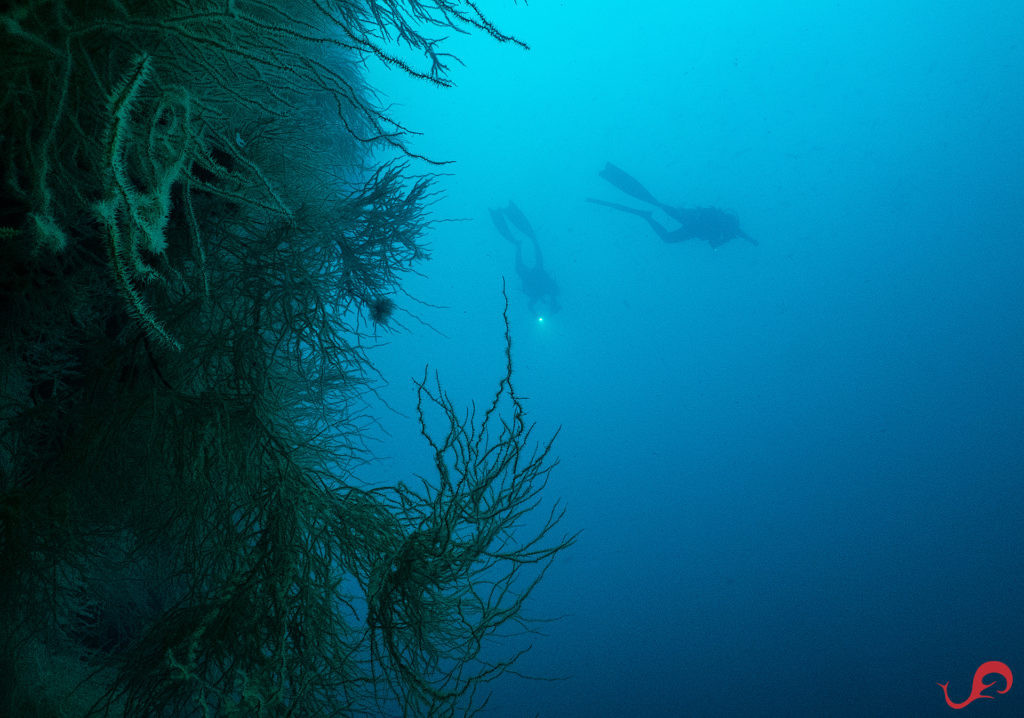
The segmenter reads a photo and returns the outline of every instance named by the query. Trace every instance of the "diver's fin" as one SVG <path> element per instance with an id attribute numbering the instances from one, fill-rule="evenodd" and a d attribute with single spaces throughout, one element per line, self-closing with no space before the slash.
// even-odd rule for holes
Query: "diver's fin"
<path id="1" fill-rule="evenodd" d="M 618 167 L 608 161 L 603 169 L 598 175 L 625 193 L 637 199 L 657 206 L 661 206 L 660 202 L 634 178 Z"/>
<path id="2" fill-rule="evenodd" d="M 519 208 L 510 200 L 507 208 L 504 210 L 507 217 L 510 222 L 525 235 L 532 240 L 536 239 L 534 231 L 528 220 Z"/>
<path id="3" fill-rule="evenodd" d="M 624 212 L 648 218 L 651 216 L 652 212 L 649 210 L 639 209 L 620 204 L 592 198 L 587 198 L 586 201 L 592 203 L 618 210 Z"/>
<path id="4" fill-rule="evenodd" d="M 500 234 L 508 241 L 514 244 L 518 245 L 519 241 L 515 239 L 510 230 L 506 221 L 502 210 L 489 209 L 492 221 Z"/>

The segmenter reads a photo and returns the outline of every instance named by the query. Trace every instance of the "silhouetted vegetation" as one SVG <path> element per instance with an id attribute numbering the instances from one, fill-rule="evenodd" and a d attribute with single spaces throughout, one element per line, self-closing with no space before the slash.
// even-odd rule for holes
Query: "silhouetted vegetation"
<path id="1" fill-rule="evenodd" d="M 410 176 L 407 161 L 372 162 L 375 148 L 409 152 L 403 126 L 380 110 L 357 70 L 367 54 L 428 81 L 446 84 L 447 58 L 432 32 L 475 29 L 509 41 L 467 0 L 339 2 L 22 2 L 0 14 L 2 188 L 0 194 L 0 707 L 11 716 L 306 716 L 449 715 L 474 712 L 484 701 L 479 686 L 505 673 L 517 655 L 484 661 L 496 628 L 521 622 L 522 602 L 571 536 L 556 535 L 560 512 L 521 534 L 552 466 L 549 441 L 535 447 L 512 378 L 510 352 L 493 403 L 481 417 L 457 411 L 440 386 L 419 385 L 422 431 L 434 454 L 434 474 L 419 486 L 364 487 L 356 473 L 371 458 L 363 445 L 368 364 L 362 327 L 383 328 L 395 310 L 400 277 L 424 259 L 433 179 Z"/>

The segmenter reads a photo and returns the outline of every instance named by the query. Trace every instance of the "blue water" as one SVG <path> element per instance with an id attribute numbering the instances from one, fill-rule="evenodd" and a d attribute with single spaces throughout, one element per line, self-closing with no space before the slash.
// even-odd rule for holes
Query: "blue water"
<path id="1" fill-rule="evenodd" d="M 372 76 L 405 124 L 422 133 L 412 149 L 450 164 L 435 217 L 466 220 L 436 224 L 429 237 L 434 259 L 405 284 L 410 295 L 443 310 L 402 298 L 401 331 L 371 355 L 390 384 L 381 393 L 398 412 L 413 413 L 412 381 L 428 362 L 460 403 L 487 398 L 502 369 L 501 281 L 509 283 L 516 380 L 541 431 L 561 430 L 549 493 L 568 504 L 567 527 L 584 533 L 537 591 L 528 613 L 564 618 L 545 627 L 519 668 L 532 675 L 565 677 L 556 683 L 507 679 L 496 685 L 487 716 L 1024 716 L 1024 684 L 984 700 L 953 712 L 936 683 L 950 681 L 951 699 L 964 701 L 979 664 L 999 659 L 1024 679 L 1024 5 L 1017 2 L 663 0 L 638 3 L 550 0 L 495 8 L 497 24 L 531 44 L 529 52 L 481 38 L 454 38 L 450 46 L 467 64 L 452 69 L 457 88 L 442 90 L 388 75 Z M 640 218 L 585 203 L 587 196 L 638 205 L 597 176 L 608 160 L 621 166 L 667 203 L 732 210 L 758 246 L 737 239 L 715 250 L 703 241 L 663 244 Z M 538 321 L 518 286 L 511 245 L 497 233 L 487 212 L 513 200 L 529 218 L 561 291 L 562 311 Z M 410 420 L 385 411 L 378 471 L 393 477 L 427 469 L 430 460 Z"/>

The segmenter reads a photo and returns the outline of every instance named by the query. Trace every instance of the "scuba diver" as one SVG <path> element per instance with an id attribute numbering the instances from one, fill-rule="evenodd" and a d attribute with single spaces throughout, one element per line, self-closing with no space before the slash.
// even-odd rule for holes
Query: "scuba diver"
<path id="1" fill-rule="evenodd" d="M 531 312 L 537 314 L 536 306 L 539 301 L 547 305 L 551 313 L 556 313 L 561 309 L 557 297 L 559 290 L 556 282 L 544 268 L 542 253 L 533 228 L 519 208 L 511 200 L 506 208 L 489 210 L 493 222 L 499 233 L 516 247 L 516 271 L 520 278 L 523 291 L 528 296 L 528 305 Z M 527 266 L 523 260 L 522 241 L 514 235 L 509 223 L 532 242 L 534 259 L 533 266 Z"/>
<path id="2" fill-rule="evenodd" d="M 756 245 L 756 241 L 742 230 L 736 217 L 732 214 L 714 207 L 700 207 L 689 209 L 667 205 L 658 200 L 634 178 L 618 167 L 607 162 L 605 167 L 598 175 L 628 195 L 660 209 L 678 224 L 678 228 L 670 230 L 655 219 L 651 210 L 639 209 L 620 204 L 587 197 L 589 202 L 643 217 L 659 237 L 665 242 L 674 243 L 692 239 L 706 240 L 714 249 L 739 236 Z"/>

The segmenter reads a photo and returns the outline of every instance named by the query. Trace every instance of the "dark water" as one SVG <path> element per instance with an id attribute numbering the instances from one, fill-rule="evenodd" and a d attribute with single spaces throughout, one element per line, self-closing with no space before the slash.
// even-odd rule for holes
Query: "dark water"
<path id="1" fill-rule="evenodd" d="M 411 412 L 410 382 L 429 360 L 458 399 L 485 398 L 501 371 L 501 280 L 509 281 L 517 382 L 542 430 L 563 427 L 549 492 L 568 501 L 570 527 L 585 530 L 578 546 L 557 565 L 530 605 L 535 616 L 560 616 L 521 663 L 522 671 L 565 681 L 499 683 L 487 716 L 1024 716 L 1024 686 L 996 695 L 1004 680 L 991 675 L 990 698 L 953 712 L 936 683 L 949 681 L 952 700 L 966 699 L 977 666 L 998 659 L 1024 679 L 1024 87 L 1024 6 L 1017 2 L 570 2 L 508 8 L 497 20 L 533 45 L 529 53 L 477 39 L 455 46 L 468 65 L 454 73 L 459 87 L 445 91 L 381 80 L 408 125 L 425 133 L 416 150 L 456 161 L 437 215 L 469 220 L 435 227 L 428 276 L 407 283 L 411 295 L 447 309 L 401 305 L 445 336 L 400 313 L 409 330 L 373 355 L 392 385 L 384 394 L 399 410 Z M 758 242 L 662 244 L 641 218 L 585 203 L 587 196 L 639 205 L 596 175 L 608 160 L 627 170 L 667 204 L 728 208 Z M 519 289 L 511 245 L 497 234 L 486 211 L 513 199 L 531 221 L 561 293 L 562 311 L 538 321 Z M 393 476 L 427 465 L 413 426 L 391 414 L 382 470 Z"/>

